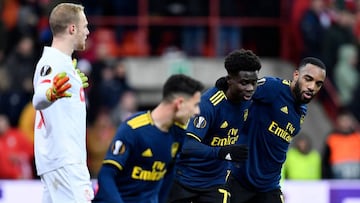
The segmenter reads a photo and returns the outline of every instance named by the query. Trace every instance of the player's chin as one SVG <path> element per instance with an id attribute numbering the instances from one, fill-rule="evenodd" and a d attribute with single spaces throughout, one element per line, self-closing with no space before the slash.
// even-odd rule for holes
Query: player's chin
<path id="1" fill-rule="evenodd" d="M 307 104 L 311 101 L 313 97 L 307 98 L 303 97 L 302 99 L 302 103 Z"/>
<path id="2" fill-rule="evenodd" d="M 86 49 L 85 42 L 83 43 L 79 43 L 76 47 L 76 51 L 84 51 Z"/>
<path id="3" fill-rule="evenodd" d="M 304 93 L 302 96 L 302 102 L 307 104 L 308 103 L 313 99 L 313 95 L 308 94 Z"/>

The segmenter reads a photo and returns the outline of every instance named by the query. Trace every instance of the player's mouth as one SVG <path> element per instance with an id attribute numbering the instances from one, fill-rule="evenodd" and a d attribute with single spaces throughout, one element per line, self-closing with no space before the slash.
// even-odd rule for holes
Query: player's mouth
<path id="1" fill-rule="evenodd" d="M 244 100 L 250 100 L 252 98 L 252 94 L 246 94 L 243 96 Z"/>
<path id="2" fill-rule="evenodd" d="M 305 99 L 312 99 L 313 95 L 313 93 L 309 92 L 304 92 L 303 94 Z"/>

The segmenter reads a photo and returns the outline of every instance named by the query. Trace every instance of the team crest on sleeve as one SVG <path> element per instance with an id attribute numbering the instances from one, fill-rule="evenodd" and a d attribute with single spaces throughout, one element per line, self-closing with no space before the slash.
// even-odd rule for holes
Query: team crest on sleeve
<path id="1" fill-rule="evenodd" d="M 40 76 L 44 76 L 49 75 L 52 71 L 52 70 L 51 66 L 47 65 L 45 65 L 41 68 L 40 72 Z"/>
<path id="2" fill-rule="evenodd" d="M 202 116 L 197 116 L 196 118 L 195 116 L 193 123 L 196 128 L 205 128 L 207 123 L 206 119 Z"/>
<path id="3" fill-rule="evenodd" d="M 124 153 L 126 149 L 126 148 L 123 142 L 119 140 L 116 140 L 114 144 L 113 144 L 111 148 L 113 156 L 114 155 L 119 155 Z"/>
<path id="4" fill-rule="evenodd" d="M 300 124 L 304 124 L 303 123 L 305 119 L 305 115 L 301 115 L 300 122 Z"/>
<path id="5" fill-rule="evenodd" d="M 244 112 L 244 121 L 246 121 L 248 117 L 249 110 L 247 109 L 245 109 Z"/>
<path id="6" fill-rule="evenodd" d="M 179 144 L 180 143 L 176 142 L 172 144 L 171 149 L 171 155 L 173 159 L 177 153 L 179 149 Z"/>
<path id="7" fill-rule="evenodd" d="M 257 81 L 257 85 L 259 86 L 264 84 L 266 82 L 266 78 L 262 77 L 264 78 L 259 78 Z"/>

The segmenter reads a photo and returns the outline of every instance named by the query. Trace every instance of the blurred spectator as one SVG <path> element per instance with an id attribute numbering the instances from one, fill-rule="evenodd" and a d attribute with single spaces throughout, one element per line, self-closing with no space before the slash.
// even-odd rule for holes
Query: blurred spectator
<path id="1" fill-rule="evenodd" d="M 231 52 L 232 50 L 236 50 L 241 48 L 242 47 L 242 43 L 241 36 L 242 36 L 240 27 L 238 26 L 220 26 L 219 31 L 219 33 L 216 46 L 216 56 L 224 56 Z"/>
<path id="2" fill-rule="evenodd" d="M 1 100 L 4 99 L 6 99 L 1 96 L 5 93 L 4 92 L 8 91 L 8 90 L 10 87 L 10 83 L 9 78 L 5 69 L 0 65 L 0 103 L 1 105 Z"/>
<path id="3" fill-rule="evenodd" d="M 32 104 L 32 102 L 28 102 L 22 110 L 19 118 L 18 127 L 24 134 L 28 141 L 32 144 L 34 143 L 34 134 L 35 118 L 36 112 Z"/>
<path id="4" fill-rule="evenodd" d="M 90 0 L 85 0 L 87 1 L 82 1 L 82 3 L 88 16 L 137 16 L 138 12 L 138 0 L 108 0 L 104 1 Z M 122 40 L 124 31 L 126 31 L 130 29 L 133 29 L 132 26 L 116 25 L 110 28 L 115 31 L 116 41 L 116 43 L 120 43 Z M 89 25 L 92 26 L 94 25 Z"/>
<path id="5" fill-rule="evenodd" d="M 336 87 L 338 91 L 339 98 L 341 107 L 348 107 L 351 101 L 354 94 L 355 90 L 359 84 L 360 75 L 357 69 L 358 57 L 358 51 L 355 45 L 351 44 L 344 44 L 339 49 L 338 56 L 338 60 L 335 66 L 334 73 L 334 82 Z"/>
<path id="6" fill-rule="evenodd" d="M 101 77 L 97 82 L 93 80 L 93 85 L 89 93 L 90 106 L 89 107 L 89 118 L 92 123 L 93 119 L 97 117 L 97 113 L 103 110 L 109 111 L 113 110 L 118 103 L 121 97 L 124 92 L 131 89 L 127 82 L 126 73 L 126 68 L 121 58 L 112 62 L 104 63 L 104 66 L 100 68 L 101 72 L 99 73 Z M 94 77 L 91 78 L 94 79 Z"/>
<path id="7" fill-rule="evenodd" d="M 5 53 L 7 42 L 7 32 L 4 24 L 1 18 L 0 21 L 0 37 L 1 35 L 0 40 L 0 65 L 3 64 L 4 60 Z"/>
<path id="8" fill-rule="evenodd" d="M 100 93 L 101 95 L 100 85 L 103 81 L 103 69 L 111 68 L 110 67 L 114 61 L 114 57 L 110 54 L 110 49 L 106 44 L 102 43 L 103 44 L 97 44 L 95 48 L 93 50 L 95 53 L 93 61 L 86 57 L 85 58 L 91 62 L 91 77 L 89 77 L 89 82 L 90 88 L 88 94 L 89 104 L 88 102 L 89 107 L 88 116 L 88 120 L 91 124 L 93 122 L 95 118 L 97 113 L 101 107 L 101 102 Z"/>
<path id="9" fill-rule="evenodd" d="M 19 91 L 24 91 L 30 95 L 32 94 L 32 78 L 36 61 L 36 57 L 34 47 L 34 41 L 29 35 L 23 35 L 20 39 L 16 45 L 7 58 L 5 65 L 6 70 L 9 75 L 11 84 L 10 85 L 12 90 Z"/>
<path id="10" fill-rule="evenodd" d="M 128 90 L 127 91 L 123 93 L 117 105 L 113 111 L 111 111 L 111 114 L 112 120 L 115 126 L 119 126 L 126 118 L 137 111 L 138 110 L 137 99 L 134 91 Z"/>
<path id="11" fill-rule="evenodd" d="M 97 115 L 93 124 L 88 127 L 87 134 L 87 143 L 88 163 L 88 167 L 92 178 L 97 178 L 98 173 L 102 164 L 103 160 L 114 135 L 116 130 L 116 126 L 112 123 L 109 111 L 100 111 Z"/>
<path id="12" fill-rule="evenodd" d="M 16 128 L 12 128 L 6 115 L 0 113 L 0 151 L 1 149 L 0 158 L 0 163 L 1 167 L 0 174 L 0 179 L 29 179 L 33 178 L 34 171 L 33 168 L 33 145 L 26 139 L 24 134 L 20 130 Z"/>
<path id="13" fill-rule="evenodd" d="M 350 111 L 353 112 L 353 116 L 356 118 L 357 122 L 360 122 L 360 85 L 358 85 L 355 90 L 352 96 L 352 99 L 350 103 L 348 108 L 349 108 Z"/>
<path id="14" fill-rule="evenodd" d="M 1 18 L 4 23 L 6 30 L 10 30 L 14 29 L 17 23 L 18 19 L 18 15 L 19 7 L 20 7 L 19 0 L 4 0 L 3 2 L 2 0 Z"/>
<path id="15" fill-rule="evenodd" d="M 331 82 L 334 82 L 334 69 L 335 65 L 338 60 L 338 52 L 341 46 L 345 44 L 356 44 L 356 40 L 355 36 L 353 32 L 353 28 L 355 21 L 355 17 L 352 13 L 347 10 L 338 10 L 334 16 L 334 21 L 331 25 L 327 30 L 327 31 L 324 35 L 322 43 L 323 47 L 322 46 L 323 60 L 327 68 L 327 78 L 329 78 Z"/>
<path id="16" fill-rule="evenodd" d="M 302 35 L 300 29 L 300 23 L 302 18 L 304 14 L 308 9 L 309 8 L 310 0 L 291 0 L 290 2 L 289 0 L 290 6 L 289 15 L 290 19 L 289 40 L 290 41 L 292 45 L 290 50 L 289 51 L 291 61 L 296 64 L 296 63 L 300 62 L 301 56 L 303 52 L 304 46 Z"/>
<path id="17" fill-rule="evenodd" d="M 287 157 L 282 170 L 282 178 L 293 180 L 316 180 L 321 179 L 321 157 L 320 153 L 312 148 L 312 144 L 310 138 L 304 134 L 300 134 L 294 138 L 293 145 L 287 153 Z"/>
<path id="18" fill-rule="evenodd" d="M 11 87 L 8 88 L 10 89 L 4 92 L 0 92 L 0 108 L 1 112 L 7 115 L 10 122 L 11 126 L 15 127 L 18 126 L 19 118 L 20 115 L 22 110 L 25 106 L 31 99 L 26 95 L 21 92 L 11 91 Z"/>
<path id="19" fill-rule="evenodd" d="M 196 25 L 192 26 L 188 25 L 190 26 L 183 26 L 181 37 L 181 49 L 189 56 L 203 56 L 206 39 L 206 30 L 205 26 L 201 25 Z M 184 12 L 183 16 L 191 17 L 196 16 L 206 16 L 208 12 L 207 13 L 208 7 L 208 1 L 200 0 L 195 1 L 191 0 L 190 0 L 185 1 L 183 0 L 178 2 L 184 2 Z"/>
<path id="20" fill-rule="evenodd" d="M 220 25 L 218 31 L 218 38 L 216 42 L 216 56 L 224 56 L 231 52 L 231 51 L 239 49 L 242 47 L 242 37 L 241 28 L 240 26 L 224 25 Z M 243 5 L 238 1 L 234 0 L 222 0 L 224 1 L 219 1 L 220 5 L 220 16 L 223 17 L 237 17 L 241 15 L 242 14 L 238 11 L 241 10 Z"/>
<path id="21" fill-rule="evenodd" d="M 32 96 L 33 87 L 32 82 L 33 73 L 36 61 L 36 57 L 34 54 L 34 42 L 30 36 L 23 36 L 13 50 L 9 55 L 6 60 L 4 65 L 5 73 L 9 79 L 9 88 L 0 95 L 0 107 L 3 111 L 9 118 L 12 126 L 17 126 L 20 114 L 25 105 L 31 100 Z"/>
<path id="22" fill-rule="evenodd" d="M 332 132 L 327 136 L 325 150 L 323 156 L 323 177 L 327 179 L 360 179 L 360 132 L 356 129 L 357 123 L 350 112 L 346 111 L 340 111 L 338 116 L 336 120 L 336 126 L 333 132 Z"/>
<path id="23" fill-rule="evenodd" d="M 38 24 L 40 16 L 40 10 L 38 2 L 34 0 L 18 0 L 19 4 L 16 14 L 16 23 L 14 27 L 8 30 L 8 47 L 7 49 L 10 53 L 12 50 L 13 44 L 18 44 L 19 41 L 23 39 L 23 36 L 27 36 L 33 40 L 33 46 L 37 48 L 33 50 L 33 53 L 36 57 L 39 56 L 40 52 L 38 52 L 39 48 L 38 35 L 39 35 L 38 30 Z"/>
<path id="24" fill-rule="evenodd" d="M 322 41 L 325 31 L 330 24 L 330 17 L 326 13 L 326 5 L 324 0 L 310 0 L 309 8 L 305 12 L 300 21 L 300 27 L 301 37 L 303 41 L 304 45 L 302 54 L 301 58 L 310 56 L 322 59 Z"/>
<path id="25" fill-rule="evenodd" d="M 184 26 L 182 32 L 182 48 L 187 55 L 192 56 L 202 56 L 205 44 L 205 38 L 206 40 L 205 33 L 205 28 L 202 26 Z"/>
<path id="26" fill-rule="evenodd" d="M 120 60 L 118 60 L 110 67 L 103 69 L 102 76 L 102 81 L 100 84 L 100 95 L 101 103 L 100 105 L 104 107 L 106 109 L 110 110 L 114 109 L 124 92 L 130 89 L 130 88 L 127 82 L 126 75 L 126 69 L 124 63 Z"/>

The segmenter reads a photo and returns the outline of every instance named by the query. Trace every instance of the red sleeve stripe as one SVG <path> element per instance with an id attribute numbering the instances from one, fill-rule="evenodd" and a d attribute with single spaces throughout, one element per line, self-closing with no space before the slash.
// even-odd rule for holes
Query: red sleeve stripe
<path id="1" fill-rule="evenodd" d="M 51 83 L 51 80 L 50 79 L 46 79 L 40 82 L 41 83 Z"/>
<path id="2" fill-rule="evenodd" d="M 42 112 L 43 111 L 39 111 L 40 113 L 40 117 L 41 117 L 39 122 L 37 126 L 37 129 L 41 129 L 42 126 L 45 125 L 44 118 Z"/>

